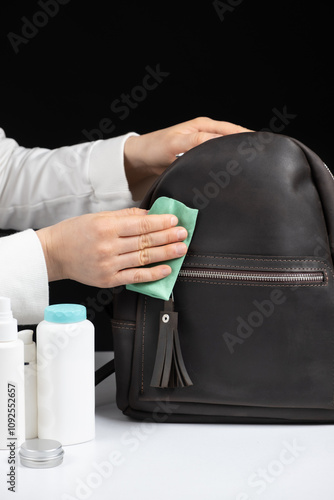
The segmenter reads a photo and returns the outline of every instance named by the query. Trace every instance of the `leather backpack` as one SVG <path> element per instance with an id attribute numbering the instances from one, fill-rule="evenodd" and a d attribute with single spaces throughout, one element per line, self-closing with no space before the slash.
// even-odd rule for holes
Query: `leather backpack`
<path id="1" fill-rule="evenodd" d="M 333 277 L 334 233 L 334 180 L 330 171 L 317 155 L 297 140 L 268 132 L 248 132 L 210 140 L 182 155 L 161 175 L 147 194 L 141 206 L 148 209 L 160 195 L 173 198 L 199 211 L 193 237 L 170 300 L 165 301 L 127 290 L 123 287 L 113 289 L 112 320 L 118 408 L 131 417 L 159 422 L 172 422 L 317 423 L 334 421 L 334 298 Z M 110 372 L 110 364 L 97 372 L 97 383 Z"/>

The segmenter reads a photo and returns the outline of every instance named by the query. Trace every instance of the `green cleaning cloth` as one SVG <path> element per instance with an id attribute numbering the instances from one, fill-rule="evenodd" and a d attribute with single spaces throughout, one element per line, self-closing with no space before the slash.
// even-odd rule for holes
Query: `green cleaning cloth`
<path id="1" fill-rule="evenodd" d="M 194 232 L 198 211 L 197 209 L 193 209 L 174 199 L 166 197 L 159 197 L 154 203 L 149 211 L 149 214 L 174 214 L 178 219 L 178 225 L 183 227 L 187 230 L 188 234 L 187 238 L 184 241 L 188 248 Z M 161 264 L 166 264 L 170 266 L 173 271 L 167 276 L 157 281 L 132 284 L 126 286 L 127 289 L 151 296 L 152 297 L 165 300 L 169 300 L 180 269 L 184 260 L 185 256 L 158 263 L 152 264 L 150 266 Z"/>

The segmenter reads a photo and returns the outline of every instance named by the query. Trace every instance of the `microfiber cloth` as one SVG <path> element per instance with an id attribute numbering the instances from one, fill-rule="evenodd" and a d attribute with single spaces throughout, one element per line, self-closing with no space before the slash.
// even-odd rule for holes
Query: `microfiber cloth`
<path id="1" fill-rule="evenodd" d="M 194 232 L 198 211 L 197 209 L 193 209 L 174 199 L 166 197 L 159 197 L 154 203 L 149 211 L 149 214 L 174 214 L 178 219 L 178 225 L 183 227 L 187 230 L 188 234 L 187 238 L 184 241 L 188 248 Z M 127 289 L 151 296 L 152 297 L 165 300 L 169 300 L 172 291 L 185 256 L 161 262 L 150 265 L 166 264 L 170 266 L 173 271 L 167 276 L 157 281 L 132 284 L 126 286 Z"/>

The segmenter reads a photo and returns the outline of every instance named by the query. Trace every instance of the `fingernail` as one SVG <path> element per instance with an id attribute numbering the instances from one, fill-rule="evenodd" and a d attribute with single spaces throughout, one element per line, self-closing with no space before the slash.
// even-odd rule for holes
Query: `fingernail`
<path id="1" fill-rule="evenodd" d="M 163 276 L 167 276 L 171 273 L 171 269 L 170 267 L 166 267 L 161 270 L 163 271 L 161 271 Z"/>
<path id="2" fill-rule="evenodd" d="M 177 254 L 181 256 L 185 254 L 187 250 L 187 248 L 185 244 L 178 244 L 176 248 L 176 250 Z"/>
<path id="3" fill-rule="evenodd" d="M 177 236 L 179 240 L 183 240 L 186 239 L 187 235 L 187 231 L 183 228 L 177 231 Z"/>
<path id="4" fill-rule="evenodd" d="M 171 225 L 174 226 L 178 223 L 178 221 L 177 217 L 173 215 L 171 218 Z"/>

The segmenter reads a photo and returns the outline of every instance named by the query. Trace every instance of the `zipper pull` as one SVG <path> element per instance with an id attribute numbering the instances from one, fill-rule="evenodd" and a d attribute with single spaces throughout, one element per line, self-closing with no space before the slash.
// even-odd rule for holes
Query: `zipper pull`
<path id="1" fill-rule="evenodd" d="M 160 312 L 160 322 L 158 342 L 155 363 L 152 378 L 150 383 L 151 387 L 166 388 L 184 387 L 193 385 L 193 384 L 187 372 L 182 355 L 178 332 L 178 313 L 174 311 L 174 303 L 172 297 L 168 301 L 164 301 L 164 310 Z"/>

